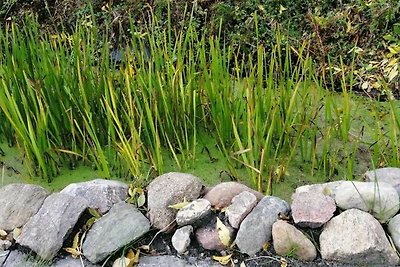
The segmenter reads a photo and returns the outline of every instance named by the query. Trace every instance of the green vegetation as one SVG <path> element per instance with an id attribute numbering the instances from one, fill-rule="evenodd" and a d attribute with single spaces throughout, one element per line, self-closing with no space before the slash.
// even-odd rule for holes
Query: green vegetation
<path id="1" fill-rule="evenodd" d="M 18 147 L 31 176 L 38 176 L 49 182 L 62 173 L 64 168 L 93 167 L 103 177 L 118 177 L 134 181 L 135 186 L 142 186 L 157 174 L 172 170 L 185 171 L 211 167 L 198 164 L 198 159 L 206 157 L 210 166 L 219 159 L 226 168 L 222 170 L 232 179 L 237 179 L 269 194 L 279 183 L 291 177 L 295 184 L 303 183 L 306 176 L 321 182 L 338 177 L 352 179 L 368 166 L 397 166 L 400 162 L 399 136 L 400 126 L 399 103 L 390 96 L 385 104 L 372 99 L 360 99 L 354 95 L 353 89 L 358 83 L 360 50 L 353 46 L 352 52 L 336 59 L 326 56 L 326 66 L 321 68 L 319 59 L 313 56 L 312 42 L 294 43 L 286 41 L 288 37 L 278 26 L 269 36 L 275 40 L 267 45 L 264 41 L 263 17 L 253 13 L 250 29 L 254 29 L 251 44 L 253 49 L 245 50 L 237 43 L 225 38 L 220 24 L 215 34 L 199 30 L 199 21 L 193 12 L 177 27 L 173 24 L 174 10 L 167 6 L 166 24 L 155 15 L 149 17 L 145 29 L 132 18 L 128 23 L 124 45 L 120 45 L 121 62 L 117 64 L 109 35 L 114 29 L 99 27 L 97 16 L 85 16 L 72 31 L 51 32 L 42 30 L 37 22 L 29 17 L 24 20 L 22 28 L 11 22 L 0 30 L 0 140 Z M 386 37 L 392 44 L 387 66 L 397 69 L 398 63 L 392 61 L 398 54 L 396 36 Z M 397 75 L 388 78 L 375 76 L 375 81 L 387 94 L 392 91 L 390 83 L 396 80 Z"/>

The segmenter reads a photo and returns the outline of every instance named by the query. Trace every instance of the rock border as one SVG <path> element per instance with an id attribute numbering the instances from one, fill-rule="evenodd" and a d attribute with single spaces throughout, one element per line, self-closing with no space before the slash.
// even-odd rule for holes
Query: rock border
<path id="1" fill-rule="evenodd" d="M 128 266 L 127 263 L 138 259 L 132 250 L 127 250 L 150 231 L 156 235 L 170 232 L 174 256 L 157 255 L 140 258 L 137 266 L 220 266 L 217 262 L 199 260 L 192 262 L 182 259 L 187 258 L 191 245 L 197 244 L 204 249 L 220 256 L 214 259 L 220 262 L 233 262 L 232 252 L 234 247 L 241 252 L 241 259 L 261 255 L 266 249 L 280 257 L 290 257 L 304 261 L 313 262 L 318 258 L 345 264 L 367 264 L 371 266 L 397 266 L 400 262 L 396 249 L 400 248 L 400 219 L 399 208 L 400 168 L 382 168 L 365 173 L 364 181 L 340 181 L 298 187 L 292 196 L 292 205 L 277 197 L 263 195 L 242 184 L 235 182 L 221 183 L 204 193 L 205 187 L 199 178 L 189 174 L 174 172 L 161 175 L 152 181 L 145 190 L 133 187 L 120 182 L 100 179 L 70 185 L 60 192 L 51 194 L 37 186 L 12 184 L 0 187 L 0 239 L 0 267 L 10 267 L 28 252 L 52 263 L 52 266 L 74 266 L 72 262 L 86 262 L 88 266 L 100 266 L 106 260 L 110 266 Z M 58 257 L 66 251 L 75 257 Z M 120 255 L 124 250 L 127 254 L 119 258 L 114 255 Z M 151 248 L 151 241 L 147 248 L 141 247 L 141 251 Z"/>

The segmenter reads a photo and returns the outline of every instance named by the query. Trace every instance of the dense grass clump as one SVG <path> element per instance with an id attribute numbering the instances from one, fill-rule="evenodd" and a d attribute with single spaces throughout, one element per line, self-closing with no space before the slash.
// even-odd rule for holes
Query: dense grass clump
<path id="1" fill-rule="evenodd" d="M 244 54 L 233 46 L 225 44 L 219 35 L 207 37 L 186 22 L 179 31 L 167 26 L 162 31 L 155 20 L 149 22 L 147 31 L 139 31 L 132 20 L 130 27 L 131 38 L 117 50 L 111 50 L 108 35 L 100 35 L 94 21 L 80 24 L 73 33 L 48 33 L 39 30 L 36 22 L 27 19 L 24 27 L 16 27 L 14 23 L 0 31 L 0 137 L 21 149 L 33 175 L 38 175 L 49 181 L 59 173 L 62 166 L 76 167 L 81 164 L 93 165 L 105 177 L 116 175 L 131 179 L 138 184 L 144 184 L 149 174 L 163 173 L 166 160 L 172 158 L 177 169 L 184 170 L 194 165 L 200 150 L 215 145 L 224 155 L 231 174 L 235 178 L 237 168 L 246 168 L 252 185 L 262 191 L 270 192 L 273 184 L 282 180 L 294 164 L 300 164 L 307 175 L 321 175 L 321 181 L 336 176 L 352 178 L 360 149 L 365 149 L 371 163 L 379 166 L 399 164 L 399 105 L 391 99 L 384 114 L 379 110 L 381 104 L 370 101 L 368 115 L 360 117 L 365 102 L 354 102 L 352 92 L 352 69 L 327 68 L 327 74 L 321 77 L 310 55 L 307 42 L 297 47 L 288 45 L 281 46 L 279 30 L 276 35 L 277 41 L 272 50 L 256 43 L 256 52 Z M 330 87 L 340 72 L 342 94 L 337 94 Z"/>

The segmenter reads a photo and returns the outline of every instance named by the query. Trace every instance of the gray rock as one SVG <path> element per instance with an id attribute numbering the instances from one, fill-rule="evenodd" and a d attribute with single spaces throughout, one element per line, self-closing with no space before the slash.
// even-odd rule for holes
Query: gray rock
<path id="1" fill-rule="evenodd" d="M 190 224 L 181 228 L 177 229 L 172 237 L 172 244 L 175 249 L 179 254 L 183 254 L 187 249 L 190 244 L 191 240 L 190 236 L 193 232 L 193 228 Z"/>
<path id="2" fill-rule="evenodd" d="M 388 167 L 386 168 L 381 168 L 369 171 L 366 172 L 364 176 L 365 180 L 369 182 L 383 182 L 387 183 L 391 185 L 395 188 L 399 195 L 400 195 L 400 168 Z"/>
<path id="3" fill-rule="evenodd" d="M 252 193 L 256 196 L 258 201 L 262 199 L 264 196 L 263 194 L 252 189 L 240 183 L 234 182 L 223 182 L 210 189 L 204 197 L 205 199 L 209 200 L 212 206 L 218 209 L 227 208 L 231 203 L 233 198 L 241 193 L 245 191 Z"/>
<path id="4" fill-rule="evenodd" d="M 42 267 L 51 265 L 51 261 L 48 261 L 42 260 L 31 255 L 26 254 L 17 250 L 12 250 L 14 251 L 11 251 L 6 261 L 1 265 L 2 262 L 0 257 L 0 266 L 5 267 Z"/>
<path id="5" fill-rule="evenodd" d="M 279 220 L 273 224 L 272 231 L 272 236 L 274 249 L 277 254 L 282 256 L 291 255 L 295 258 L 306 261 L 312 261 L 316 258 L 317 254 L 316 249 L 314 245 L 300 230 L 284 221 Z"/>
<path id="6" fill-rule="evenodd" d="M 230 206 L 227 207 L 226 214 L 227 216 L 230 224 L 233 228 L 238 229 L 240 225 L 240 224 L 243 220 L 257 204 L 257 199 L 255 195 L 254 194 L 247 191 L 243 191 L 243 192 L 234 197 Z"/>
<path id="7" fill-rule="evenodd" d="M 67 258 L 61 259 L 52 264 L 51 267 L 82 267 L 80 266 L 89 267 L 99 267 L 102 265 L 97 265 L 93 264 L 84 258 L 83 257 L 81 261 L 80 257 L 75 259 L 70 256 L 65 257 Z"/>
<path id="8" fill-rule="evenodd" d="M 395 215 L 399 209 L 399 196 L 396 191 L 391 185 L 382 182 L 378 183 L 374 182 L 356 182 L 346 181 L 339 186 L 336 191 L 335 199 L 337 206 L 344 210 L 348 209 L 355 208 L 365 211 L 371 211 L 373 216 L 381 222 L 385 222 Z"/>
<path id="9" fill-rule="evenodd" d="M 148 256 L 140 257 L 140 259 L 139 263 L 137 267 L 186 267 L 190 267 L 194 266 L 190 264 L 184 260 L 175 256 L 165 255 L 161 256 Z"/>
<path id="10" fill-rule="evenodd" d="M 336 204 L 334 199 L 319 192 L 303 192 L 301 193 L 295 193 L 292 197 L 292 203 L 291 208 L 292 212 L 292 216 L 295 224 L 297 224 L 301 227 L 317 228 L 320 227 L 332 218 L 336 209 Z"/>
<path id="11" fill-rule="evenodd" d="M 350 209 L 331 219 L 324 227 L 320 237 L 320 251 L 323 259 L 337 261 L 345 263 L 373 266 L 385 266 L 398 264 L 399 259 L 389 242 L 382 227 L 376 219 L 369 213 L 356 209 Z"/>
<path id="12" fill-rule="evenodd" d="M 193 201 L 178 211 L 176 217 L 176 221 L 179 226 L 181 226 L 195 223 L 195 222 L 200 220 L 207 216 L 211 211 L 211 205 L 209 201 L 205 199 L 198 199 Z"/>
<path id="13" fill-rule="evenodd" d="M 94 223 L 92 227 L 87 234 L 82 247 L 83 252 L 86 258 L 93 263 L 97 263 L 103 260 L 112 253 L 133 241 L 134 241 L 149 231 L 150 227 L 150 224 L 146 217 L 132 205 L 124 202 L 122 202 L 114 205 L 107 214 Z"/>
<path id="14" fill-rule="evenodd" d="M 8 231 L 12 230 L 17 227 L 21 227 L 25 225 L 32 216 L 37 213 L 43 202 L 49 193 L 41 187 L 36 185 L 24 184 L 10 184 L 0 188 L 0 229 Z"/>
<path id="15" fill-rule="evenodd" d="M 12 244 L 11 241 L 7 240 L 1 240 L 0 238 L 0 252 L 2 252 L 9 249 L 10 248 Z"/>
<path id="16" fill-rule="evenodd" d="M 16 241 L 22 246 L 28 247 L 35 252 L 41 257 L 46 260 L 51 260 L 62 246 L 64 241 L 72 230 L 81 215 L 87 207 L 87 202 L 85 199 L 78 197 L 73 197 L 69 195 L 60 193 L 55 193 L 47 197 L 37 214 L 32 217 L 24 227 L 21 234 Z"/>
<path id="17" fill-rule="evenodd" d="M 159 176 L 150 183 L 148 187 L 148 210 L 149 208 L 148 216 L 153 227 L 160 230 L 167 231 L 173 230 L 172 229 L 171 225 L 175 219 L 177 211 L 174 209 L 168 207 L 186 200 L 187 201 L 191 201 L 199 197 L 202 189 L 202 184 L 198 178 L 190 174 L 170 172 Z"/>
<path id="18" fill-rule="evenodd" d="M 235 242 L 239 248 L 241 252 L 253 256 L 260 250 L 265 243 L 271 239 L 272 231 L 272 225 L 277 221 L 279 214 L 287 214 L 290 209 L 287 202 L 279 198 L 271 196 L 268 196 L 263 198 L 251 212 L 247 216 L 242 222 L 238 231 Z"/>
<path id="19" fill-rule="evenodd" d="M 87 182 L 77 183 L 70 184 L 60 192 L 63 193 L 84 198 L 88 201 L 89 207 L 97 209 L 100 213 L 104 214 L 116 203 L 123 202 L 127 199 L 128 195 L 128 185 L 124 183 L 118 181 L 102 179 L 96 179 Z"/>
<path id="20" fill-rule="evenodd" d="M 399 250 L 400 252 L 400 214 L 398 214 L 391 219 L 388 224 L 388 232 L 394 243 L 398 251 Z"/>
<path id="21" fill-rule="evenodd" d="M 306 185 L 296 188 L 295 192 L 296 194 L 306 192 L 304 193 L 314 192 L 312 193 L 317 193 L 317 192 L 330 197 L 334 198 L 337 187 L 338 187 L 345 181 L 336 181 L 332 182 L 318 184 Z"/>

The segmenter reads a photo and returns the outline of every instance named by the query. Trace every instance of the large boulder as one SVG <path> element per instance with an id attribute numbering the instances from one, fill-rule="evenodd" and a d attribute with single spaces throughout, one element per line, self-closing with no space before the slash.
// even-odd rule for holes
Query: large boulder
<path id="1" fill-rule="evenodd" d="M 380 223 L 369 213 L 356 209 L 350 209 L 331 219 L 324 227 L 319 239 L 320 241 L 320 252 L 323 259 L 337 261 L 344 263 L 374 266 L 387 266 L 399 264 L 399 258 L 394 250 L 391 246 Z"/>
<path id="2" fill-rule="evenodd" d="M 272 233 L 272 226 L 277 220 L 280 214 L 286 216 L 290 209 L 287 202 L 279 198 L 271 196 L 267 196 L 262 199 L 247 216 L 242 222 L 238 231 L 235 242 L 239 248 L 241 252 L 253 256 L 257 252 L 262 249 L 263 245 L 271 239 Z"/>
<path id="3" fill-rule="evenodd" d="M 274 249 L 277 254 L 282 256 L 291 255 L 295 258 L 306 261 L 312 261 L 316 258 L 317 254 L 316 249 L 314 245 L 302 232 L 292 225 L 282 220 L 279 220 L 273 224 L 272 231 L 272 236 Z"/>
<path id="4" fill-rule="evenodd" d="M 68 236 L 77 222 L 81 215 L 86 209 L 88 205 L 87 201 L 82 198 L 60 193 L 55 193 L 46 198 L 42 206 L 36 214 L 28 222 L 24 227 L 21 234 L 17 239 L 16 242 L 22 246 L 30 248 L 42 258 L 46 260 L 50 260 L 55 256 L 62 246 L 64 241 Z"/>
<path id="5" fill-rule="evenodd" d="M 334 198 L 336 190 L 344 181 L 333 181 L 335 182 L 331 182 L 318 184 L 304 185 L 296 188 L 295 192 L 296 194 L 301 193 L 320 193 L 327 196 Z"/>
<path id="6" fill-rule="evenodd" d="M 93 263 L 97 263 L 103 260 L 115 251 L 127 245 L 131 242 L 136 240 L 143 235 L 148 232 L 150 228 L 150 224 L 146 217 L 134 206 L 125 202 L 121 202 L 114 205 L 107 214 L 94 223 L 94 224 L 87 234 L 82 247 L 83 252 L 86 258 Z"/>
<path id="7" fill-rule="evenodd" d="M 12 230 L 15 228 L 24 226 L 33 215 L 37 213 L 49 193 L 42 187 L 36 185 L 24 184 L 10 184 L 0 188 L 0 229 L 8 231 Z"/>
<path id="8" fill-rule="evenodd" d="M 175 218 L 177 210 L 169 207 L 169 206 L 185 201 L 191 201 L 199 197 L 203 186 L 200 179 L 190 174 L 171 172 L 172 173 L 167 173 L 157 177 L 148 185 L 148 210 L 149 208 L 148 216 L 153 227 L 164 231 L 168 231 L 172 229 L 171 225 Z"/>
<path id="9" fill-rule="evenodd" d="M 355 208 L 365 211 L 370 211 L 374 217 L 378 219 L 381 222 L 386 222 L 398 212 L 400 203 L 398 194 L 394 187 L 389 184 L 382 182 L 368 182 L 346 181 L 341 184 L 336 190 L 335 199 L 337 206 L 344 210 Z"/>
<path id="10" fill-rule="evenodd" d="M 388 224 L 388 228 L 387 229 L 389 234 L 393 241 L 393 242 L 398 250 L 400 251 L 400 214 L 398 214 L 391 219 Z"/>
<path id="11" fill-rule="evenodd" d="M 317 228 L 321 226 L 332 218 L 336 209 L 336 204 L 334 199 L 319 192 L 304 192 L 300 193 L 295 193 L 292 197 L 292 203 L 291 207 L 294 223 L 302 227 Z"/>
<path id="12" fill-rule="evenodd" d="M 78 196 L 84 198 L 88 201 L 90 207 L 96 209 L 103 214 L 105 213 L 116 203 L 122 202 L 126 200 L 128 196 L 128 185 L 124 183 L 118 181 L 102 179 L 97 179 L 86 182 L 76 183 L 71 184 L 64 188 L 61 192 L 67 194 L 74 196 Z"/>
<path id="13" fill-rule="evenodd" d="M 365 180 L 369 182 L 384 182 L 389 184 L 393 186 L 399 194 L 400 196 L 400 168 L 388 167 L 384 168 L 381 168 L 369 171 L 366 172 L 364 176 Z"/>
<path id="14" fill-rule="evenodd" d="M 223 182 L 210 189 L 204 197 L 205 199 L 209 200 L 212 206 L 218 209 L 227 208 L 231 203 L 233 198 L 241 193 L 245 191 L 252 193 L 257 197 L 257 200 L 261 200 L 264 196 L 263 194 L 252 189 L 243 184 L 235 182 Z"/>

